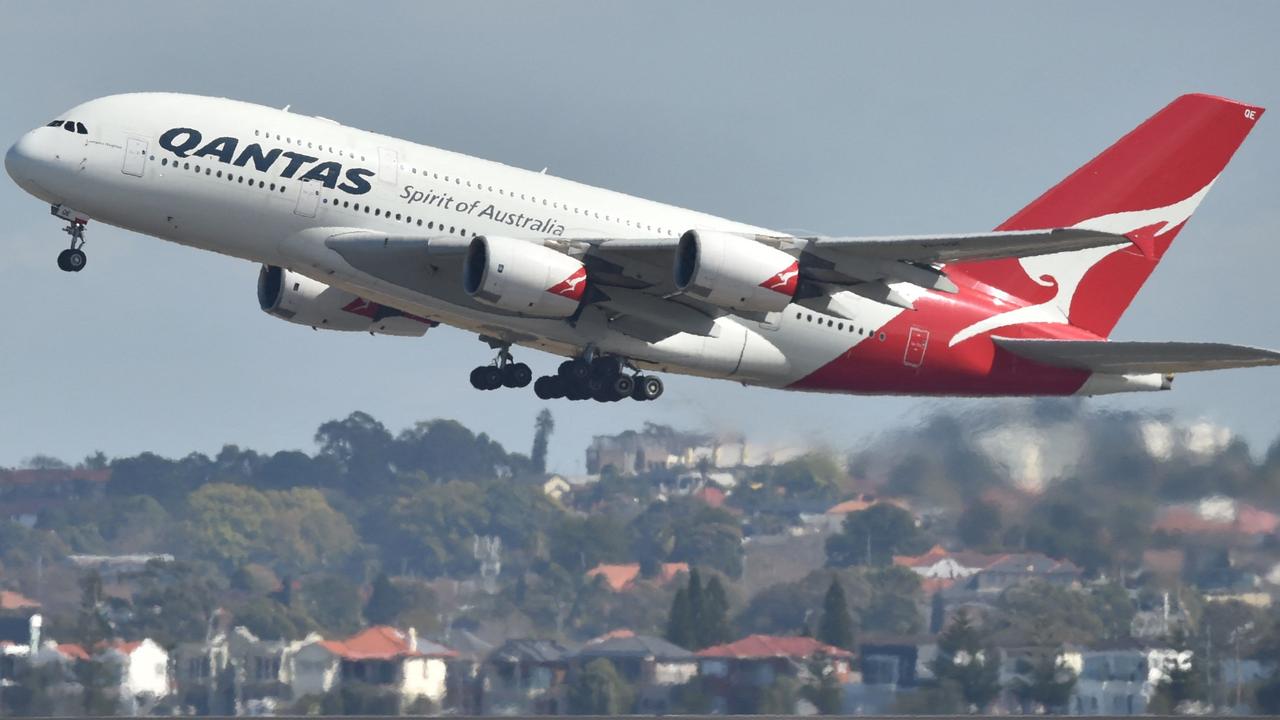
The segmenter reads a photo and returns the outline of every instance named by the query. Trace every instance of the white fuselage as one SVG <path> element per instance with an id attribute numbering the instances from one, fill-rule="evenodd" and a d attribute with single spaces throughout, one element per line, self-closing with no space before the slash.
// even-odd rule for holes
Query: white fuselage
<path id="1" fill-rule="evenodd" d="M 610 328 L 605 312 L 588 306 L 575 321 L 524 318 L 492 311 L 467 300 L 458 274 L 436 274 L 418 292 L 359 271 L 323 243 L 333 234 L 358 228 L 401 236 L 470 238 L 480 234 L 516 238 L 675 238 L 690 228 L 764 233 L 769 231 L 732 221 L 353 128 L 332 121 L 227 99 L 152 93 L 112 96 L 90 101 L 64 114 L 88 127 L 86 136 L 43 127 L 19 141 L 33 145 L 25 155 L 47 160 L 17 162 L 9 170 L 26 190 L 51 203 L 68 206 L 95 220 L 186 245 L 293 270 L 330 285 L 424 317 L 495 338 L 564 355 L 576 355 L 588 346 L 632 359 L 640 366 L 775 387 L 788 386 L 863 342 L 874 342 L 875 332 L 903 310 L 855 297 L 857 335 L 798 320 L 790 310 L 772 314 L 763 322 L 729 315 L 716 319 L 717 331 L 710 337 L 681 333 L 651 344 Z"/>

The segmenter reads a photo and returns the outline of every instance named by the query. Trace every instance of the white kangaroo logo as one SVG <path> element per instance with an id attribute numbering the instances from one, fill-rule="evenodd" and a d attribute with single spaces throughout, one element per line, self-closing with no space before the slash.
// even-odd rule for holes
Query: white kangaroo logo
<path id="1" fill-rule="evenodd" d="M 1129 247 L 1130 242 L 1077 251 L 1072 251 L 1020 258 L 1019 262 L 1032 281 L 1044 287 L 1057 286 L 1058 290 L 1053 298 L 1043 303 L 1021 307 L 985 318 L 957 332 L 949 342 L 949 347 L 990 330 L 1028 323 L 1069 324 L 1069 311 L 1080 282 L 1088 271 L 1101 260 L 1115 251 Z M 1166 206 L 1147 210 L 1117 212 L 1081 221 L 1072 227 L 1126 235 L 1140 228 L 1161 224 L 1154 237 L 1163 235 L 1184 223 L 1192 214 L 1216 181 L 1216 177 L 1198 191 L 1182 200 Z"/>

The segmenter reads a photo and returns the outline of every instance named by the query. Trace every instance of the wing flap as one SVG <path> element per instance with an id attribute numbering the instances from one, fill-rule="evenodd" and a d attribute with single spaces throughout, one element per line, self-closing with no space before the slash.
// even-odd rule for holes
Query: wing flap
<path id="1" fill-rule="evenodd" d="M 1073 228 L 1057 228 L 1042 230 L 989 232 L 973 234 L 867 237 L 811 237 L 804 246 L 805 251 L 832 260 L 843 257 L 929 264 L 1025 257 L 1114 245 L 1130 244 L 1130 240 L 1125 235 Z"/>
<path id="2" fill-rule="evenodd" d="M 1178 373 L 1237 368 L 1280 365 L 1280 352 L 1252 347 L 1218 343 L 1093 341 L 1079 340 L 1024 339 L 992 337 L 997 345 L 1021 357 L 1047 365 L 1111 374 Z"/>

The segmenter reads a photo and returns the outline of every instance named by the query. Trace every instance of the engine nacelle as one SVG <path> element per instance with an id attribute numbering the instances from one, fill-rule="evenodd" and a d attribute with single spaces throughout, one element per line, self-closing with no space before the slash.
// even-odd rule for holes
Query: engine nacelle
<path id="1" fill-rule="evenodd" d="M 731 234 L 713 231 L 689 230 L 679 240 L 674 267 L 674 283 L 681 293 L 726 309 L 750 312 L 775 312 L 783 310 L 792 300 L 796 292 L 799 273 L 798 261 L 787 253 L 756 241 Z"/>
<path id="2" fill-rule="evenodd" d="M 257 292 L 261 309 L 271 315 L 286 321 L 319 329 L 343 331 L 356 331 L 399 336 L 421 336 L 437 323 L 329 286 L 305 276 L 277 266 L 262 266 L 258 281 Z"/>
<path id="3" fill-rule="evenodd" d="M 464 263 L 463 284 L 465 292 L 478 302 L 515 314 L 531 317 L 560 318 L 569 317 L 577 311 L 586 289 L 587 274 L 583 263 L 558 251 L 533 242 L 501 237 L 478 236 L 472 240 Z"/>

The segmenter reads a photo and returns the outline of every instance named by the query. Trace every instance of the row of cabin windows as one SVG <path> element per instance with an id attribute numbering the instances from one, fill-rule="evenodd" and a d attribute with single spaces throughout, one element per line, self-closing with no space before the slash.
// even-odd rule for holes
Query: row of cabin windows
<path id="1" fill-rule="evenodd" d="M 348 154 L 340 147 L 335 149 L 333 145 L 318 144 L 311 141 L 304 142 L 300 137 L 296 139 L 290 136 L 282 136 L 281 134 L 268 132 L 255 129 L 254 133 L 256 137 L 262 137 L 266 139 L 274 139 L 291 145 L 295 144 L 300 148 L 312 149 L 326 151 L 339 157 L 349 157 L 353 159 L 357 158 L 361 161 L 366 161 L 366 157 L 353 152 Z"/>
<path id="2" fill-rule="evenodd" d="M 347 154 L 343 149 L 321 143 L 317 144 L 311 141 L 304 141 L 300 138 L 254 129 L 255 136 L 284 142 L 306 148 L 326 151 L 339 157 L 359 158 L 363 162 L 367 158 L 354 152 Z M 608 214 L 602 218 L 607 222 L 612 222 L 639 230 L 644 230 L 670 236 L 675 235 L 671 231 L 629 219 L 615 218 Z M 513 191 L 509 193 L 500 186 L 496 191 L 492 185 L 484 185 L 455 177 L 451 180 L 457 185 L 482 190 L 505 197 L 515 198 L 517 194 Z M 555 201 L 549 202 L 544 196 L 540 204 L 556 209 L 573 210 L 574 214 L 601 219 L 600 212 L 573 207 Z M 420 172 L 417 167 L 400 164 L 400 169 L 425 178 L 429 174 L 425 169 Z M 539 201 L 536 196 L 520 193 L 519 198 L 523 201 L 531 202 L 536 205 Z M 432 179 L 441 180 L 439 173 L 430 173 Z M 450 182 L 450 177 L 446 174 L 443 178 L 443 182 Z"/>
<path id="3" fill-rule="evenodd" d="M 215 172 L 212 168 L 207 167 L 201 168 L 198 164 L 194 165 L 189 162 L 183 162 L 180 167 L 178 159 L 161 158 L 161 166 L 171 166 L 176 169 L 193 170 L 197 174 L 220 178 L 224 177 L 224 172 L 221 168 Z M 225 176 L 228 181 L 251 186 L 255 184 L 262 189 L 268 189 L 282 193 L 286 192 L 286 185 L 266 182 L 262 180 L 256 180 L 244 175 L 236 175 L 228 170 Z M 149 160 L 154 161 L 156 156 L 152 155 Z"/>
<path id="4" fill-rule="evenodd" d="M 837 321 L 831 318 L 825 318 L 819 315 L 816 319 L 813 313 L 796 312 L 796 319 L 806 321 L 811 323 L 815 322 L 820 326 L 824 325 L 842 332 L 846 330 L 846 323 Z M 871 331 L 867 331 L 860 327 L 855 326 L 852 322 L 847 324 L 848 332 L 870 337 L 876 335 Z M 881 332 L 875 337 L 882 342 L 886 340 L 886 334 Z"/>
<path id="5" fill-rule="evenodd" d="M 65 130 L 72 133 L 84 135 L 88 134 L 87 129 L 83 123 L 77 121 L 63 120 L 56 120 L 47 124 L 47 127 L 61 127 Z"/>
<path id="6" fill-rule="evenodd" d="M 346 200 L 341 200 L 342 209 L 349 209 L 356 213 L 363 212 L 378 217 L 384 217 L 389 220 L 393 218 L 393 213 L 389 210 L 373 207 L 367 204 L 363 205 Z M 436 223 L 432 220 L 426 220 L 397 212 L 394 216 L 395 220 L 419 227 L 424 227 L 429 230 L 437 229 Z M 455 226 L 448 226 L 448 232 L 465 237 L 469 235 L 466 229 L 459 229 Z M 326 204 L 332 204 L 336 209 L 339 205 L 339 199 L 322 198 L 321 203 Z M 441 222 L 437 228 L 443 232 L 447 227 Z M 469 234 L 474 237 L 475 233 Z"/>

